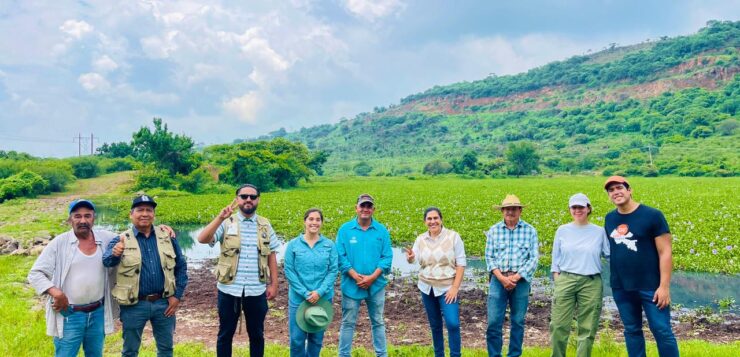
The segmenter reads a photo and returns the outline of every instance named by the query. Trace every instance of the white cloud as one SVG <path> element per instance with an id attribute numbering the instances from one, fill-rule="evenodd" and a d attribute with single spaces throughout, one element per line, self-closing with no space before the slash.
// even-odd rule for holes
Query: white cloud
<path id="1" fill-rule="evenodd" d="M 178 45 L 175 43 L 175 39 L 179 33 L 177 30 L 169 31 L 161 37 L 155 37 L 155 36 L 143 38 L 140 41 L 143 50 L 148 57 L 160 59 L 167 58 L 171 55 L 170 54 L 178 49 Z"/>
<path id="2" fill-rule="evenodd" d="M 81 39 L 84 35 L 93 31 L 93 26 L 84 21 L 66 20 L 63 25 L 59 27 L 61 31 L 76 39 Z"/>
<path id="3" fill-rule="evenodd" d="M 83 74 L 78 77 L 78 83 L 86 90 L 91 92 L 96 91 L 104 91 L 108 89 L 110 85 L 106 78 L 101 75 L 97 73 L 92 72 Z"/>
<path id="4" fill-rule="evenodd" d="M 346 8 L 352 13 L 357 16 L 365 19 L 369 21 L 374 21 L 380 18 L 385 17 L 392 13 L 401 11 L 405 6 L 405 4 L 398 0 L 346 0 L 345 3 Z"/>
<path id="5" fill-rule="evenodd" d="M 96 71 L 100 72 L 105 73 L 116 70 L 120 66 L 108 56 L 104 55 L 97 58 L 93 63 L 93 67 Z"/>
<path id="6" fill-rule="evenodd" d="M 255 124 L 257 121 L 257 115 L 263 104 L 263 102 L 259 94 L 255 91 L 251 91 L 240 97 L 237 97 L 226 100 L 222 103 L 224 109 L 242 121 L 251 124 Z"/>

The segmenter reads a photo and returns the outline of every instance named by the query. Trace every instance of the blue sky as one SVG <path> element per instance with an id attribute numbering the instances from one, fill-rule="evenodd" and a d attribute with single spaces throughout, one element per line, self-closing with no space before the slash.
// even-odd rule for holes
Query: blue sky
<path id="1" fill-rule="evenodd" d="M 77 155 L 78 145 L 71 139 L 79 134 L 97 136 L 96 146 L 104 142 L 127 141 L 140 126 L 150 125 L 153 117 L 162 117 L 172 131 L 189 135 L 198 143 L 213 144 L 262 135 L 283 127 L 288 131 L 335 121 L 396 102 L 403 97 L 436 85 L 483 78 L 490 74 L 514 74 L 556 60 L 603 48 L 610 43 L 631 44 L 650 39 L 694 33 L 709 20 L 739 20 L 740 1 L 575 1 L 471 1 L 340 0 L 240 1 L 11 1 L 0 2 L 0 150 L 18 150 L 41 156 L 63 157 Z"/>

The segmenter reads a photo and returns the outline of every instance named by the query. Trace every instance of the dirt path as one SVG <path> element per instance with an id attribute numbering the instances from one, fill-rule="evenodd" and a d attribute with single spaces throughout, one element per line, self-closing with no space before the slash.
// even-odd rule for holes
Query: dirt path
<path id="1" fill-rule="evenodd" d="M 178 314 L 177 333 L 176 338 L 178 342 L 190 342 L 197 341 L 215 349 L 218 320 L 216 306 L 217 297 L 215 279 L 208 267 L 189 269 L 190 280 L 181 310 Z M 431 345 L 431 338 L 427 320 L 416 284 L 408 279 L 398 279 L 390 283 L 387 289 L 385 315 L 388 343 L 395 345 L 406 345 L 410 344 Z M 706 318 L 674 317 L 674 331 L 679 339 L 684 340 L 698 338 L 715 343 L 725 343 L 740 340 L 740 318 L 735 315 L 725 315 L 721 321 L 710 321 Z M 486 310 L 487 295 L 480 289 L 460 291 L 462 336 L 463 346 L 474 348 L 485 348 L 485 332 L 487 323 Z M 530 299 L 525 328 L 525 346 L 549 346 L 550 299 L 542 294 L 536 294 Z M 287 298 L 287 284 L 281 274 L 278 299 L 270 303 L 270 311 L 266 320 L 265 333 L 267 342 L 288 345 Z M 361 308 L 354 340 L 356 344 L 372 350 L 370 328 L 366 308 Z M 334 347 L 337 343 L 341 314 L 341 293 L 336 285 L 334 303 L 335 317 L 325 336 L 325 345 Z M 602 321 L 608 321 L 611 330 L 599 332 L 610 334 L 618 341 L 622 341 L 622 326 L 616 311 L 605 308 L 602 315 Z M 235 344 L 244 345 L 248 343 L 246 330 L 234 337 Z M 508 343 L 508 320 L 505 325 L 505 343 Z M 646 327 L 645 334 L 649 340 L 653 337 Z"/>

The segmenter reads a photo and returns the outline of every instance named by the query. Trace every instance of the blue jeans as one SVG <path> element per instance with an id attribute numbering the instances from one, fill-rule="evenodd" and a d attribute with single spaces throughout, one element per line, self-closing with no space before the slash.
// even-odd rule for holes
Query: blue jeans
<path id="1" fill-rule="evenodd" d="M 645 342 L 642 328 L 643 324 L 642 313 L 644 311 L 651 331 L 657 344 L 658 352 L 661 357 L 678 357 L 679 353 L 677 342 L 673 333 L 670 321 L 670 305 L 660 310 L 652 300 L 656 290 L 627 291 L 620 289 L 613 289 L 612 294 L 624 326 L 624 334 L 628 355 L 632 357 L 646 357 Z"/>
<path id="2" fill-rule="evenodd" d="M 501 283 L 493 276 L 489 285 L 489 292 L 487 309 L 488 315 L 488 324 L 486 334 L 487 349 L 489 357 L 500 357 L 502 349 L 503 340 L 502 331 L 507 305 L 510 307 L 510 342 L 507 356 L 511 357 L 516 356 L 521 356 L 524 333 L 524 328 L 525 318 L 528 306 L 528 301 L 530 289 L 530 283 L 523 279 L 519 280 L 514 289 L 510 291 L 506 291 Z"/>
<path id="3" fill-rule="evenodd" d="M 357 300 L 349 297 L 343 294 L 342 299 L 342 321 L 340 329 L 338 352 L 340 357 L 350 357 L 351 353 L 352 343 L 357 317 L 361 303 L 364 299 L 367 305 L 368 313 L 371 323 L 372 328 L 373 346 L 377 357 L 387 357 L 385 327 L 383 318 L 385 297 L 385 290 L 381 289 L 380 291 L 366 298 Z"/>
<path id="4" fill-rule="evenodd" d="M 325 331 L 321 331 L 316 333 L 306 333 L 305 331 L 301 330 L 296 321 L 296 313 L 300 304 L 297 304 L 292 301 L 289 301 L 289 324 L 290 346 L 290 357 L 319 357 L 323 342 L 324 334 Z M 329 299 L 330 303 L 333 299 Z"/>
<path id="5" fill-rule="evenodd" d="M 105 335 L 104 330 L 104 307 L 101 306 L 95 310 L 90 312 L 74 312 L 64 318 L 63 333 L 63 338 L 54 337 L 55 357 L 76 357 L 81 346 L 82 346 L 86 357 L 103 356 L 104 339 Z"/>
<path id="6" fill-rule="evenodd" d="M 173 356 L 173 336 L 176 321 L 175 316 L 168 317 L 163 314 L 168 307 L 168 303 L 167 299 L 160 299 L 153 302 L 141 300 L 136 305 L 125 306 L 121 306 L 120 314 L 120 318 L 122 325 L 122 331 L 123 343 L 122 356 L 127 357 L 134 357 L 138 356 L 143 330 L 147 320 L 151 322 L 152 330 L 156 344 L 158 357 L 169 357 Z"/>
<path id="7" fill-rule="evenodd" d="M 435 296 L 433 290 L 430 290 L 430 294 L 421 293 L 422 301 L 424 305 L 432 333 L 435 357 L 445 357 L 445 352 L 443 326 L 443 319 L 448 331 L 448 338 L 450 350 L 450 357 L 457 357 L 461 356 L 461 341 L 459 311 L 459 301 L 449 304 L 445 302 L 445 295 Z"/>

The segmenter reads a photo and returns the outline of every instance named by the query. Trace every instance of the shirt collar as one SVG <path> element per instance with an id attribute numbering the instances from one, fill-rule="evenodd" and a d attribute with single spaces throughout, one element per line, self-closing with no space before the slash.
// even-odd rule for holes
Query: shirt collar
<path id="1" fill-rule="evenodd" d="M 321 243 L 327 239 L 323 234 L 320 234 L 319 238 L 315 244 L 315 246 Z M 304 234 L 300 234 L 299 239 L 301 242 L 307 245 L 308 244 L 305 239 L 305 235 Z"/>
<path id="2" fill-rule="evenodd" d="M 524 227 L 523 220 L 519 219 L 515 228 L 516 229 Z M 499 227 L 508 229 L 508 227 L 506 225 L 505 221 L 502 220 L 497 224 Z"/>
<path id="3" fill-rule="evenodd" d="M 428 230 L 422 234 L 425 239 L 432 239 L 430 232 Z M 444 235 L 446 230 L 447 229 L 443 226 L 439 234 L 435 239 L 436 239 Z"/>
<path id="4" fill-rule="evenodd" d="M 77 244 L 79 241 L 78 237 L 75 235 L 74 230 L 70 230 L 69 233 L 71 237 L 71 239 L 69 239 L 69 243 L 72 244 Z M 97 234 L 95 234 L 95 230 L 92 230 L 93 237 L 96 244 L 102 244 L 102 239 L 99 238 Z"/>
<path id="5" fill-rule="evenodd" d="M 362 230 L 364 229 L 360 226 L 357 216 L 355 216 L 353 220 L 354 224 L 353 228 L 355 229 Z M 376 229 L 376 220 L 373 218 L 371 218 L 371 223 L 368 229 Z"/>
<path id="6" fill-rule="evenodd" d="M 141 232 L 134 226 L 132 226 L 132 230 L 134 234 L 134 237 L 138 237 Z M 149 235 L 150 237 L 155 233 L 154 228 L 154 226 L 151 227 L 150 235 Z"/>

